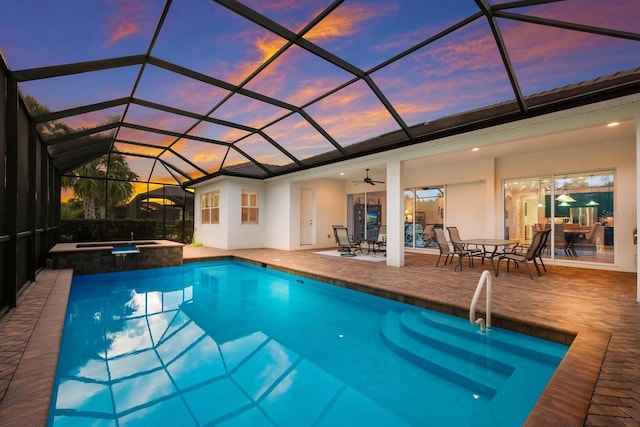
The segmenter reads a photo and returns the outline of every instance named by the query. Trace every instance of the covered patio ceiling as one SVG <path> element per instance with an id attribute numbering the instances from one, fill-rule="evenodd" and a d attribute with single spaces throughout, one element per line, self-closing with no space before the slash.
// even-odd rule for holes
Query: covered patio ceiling
<path id="1" fill-rule="evenodd" d="M 640 92 L 640 10 L 636 0 L 434 0 L 300 1 L 166 0 L 69 0 L 64 3 L 23 1 L 5 2 L 0 17 L 0 50 L 23 96 L 30 95 L 43 107 L 30 111 L 57 167 L 64 173 L 111 151 L 122 154 L 141 182 L 177 184 L 185 187 L 222 174 L 263 179 L 432 140 L 446 136 Z M 49 131 L 61 122 L 65 131 Z"/>

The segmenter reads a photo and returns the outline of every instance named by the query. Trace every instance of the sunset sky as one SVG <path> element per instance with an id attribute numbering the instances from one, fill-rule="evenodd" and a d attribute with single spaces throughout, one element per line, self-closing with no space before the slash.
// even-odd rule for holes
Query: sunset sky
<path id="1" fill-rule="evenodd" d="M 12 71 L 145 54 L 302 109 L 342 147 L 401 128 L 366 81 L 299 46 L 288 45 L 286 40 L 210 0 L 173 0 L 154 46 L 153 36 L 166 2 L 159 0 L 0 0 L 0 50 Z M 474 0 L 346 0 L 312 27 L 306 28 L 334 2 L 327 0 L 252 0 L 241 2 L 291 33 L 304 32 L 303 39 L 367 74 L 408 126 L 514 99 L 514 94 L 487 18 L 483 16 L 395 61 L 389 60 L 480 11 Z M 195 179 L 229 165 L 248 162 L 243 153 L 264 164 L 283 166 L 293 161 L 270 143 L 271 139 L 299 160 L 336 150 L 334 146 L 301 114 L 237 93 L 184 76 L 153 65 L 139 65 L 19 83 L 22 94 L 31 95 L 53 112 L 128 96 L 218 119 L 221 123 L 199 122 L 192 118 L 135 104 L 124 105 L 64 119 L 73 128 L 89 128 L 124 116 L 124 122 L 190 135 L 194 140 L 122 127 L 118 130 L 116 146 L 142 181 L 177 183 L 175 177 L 148 155 L 160 159 L 188 175 L 178 177 L 178 183 Z M 640 42 L 495 17 L 523 95 L 525 96 L 640 67 Z M 637 0 L 568 0 L 509 10 L 514 13 L 640 34 L 640 8 Z M 209 140 L 236 145 L 240 151 L 230 150 Z M 265 62 L 286 47 L 273 62 L 264 68 Z M 325 98 L 325 94 L 349 82 L 353 82 Z M 490 0 L 492 6 L 509 2 Z"/>

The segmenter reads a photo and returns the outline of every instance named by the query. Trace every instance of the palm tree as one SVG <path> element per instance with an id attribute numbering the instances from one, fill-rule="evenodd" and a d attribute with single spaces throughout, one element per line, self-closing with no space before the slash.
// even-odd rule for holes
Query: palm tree
<path id="1" fill-rule="evenodd" d="M 105 211 L 108 203 L 108 211 L 110 215 L 114 215 L 116 206 L 128 201 L 134 193 L 134 189 L 131 182 L 138 179 L 138 175 L 131 171 L 127 162 L 123 155 L 113 151 L 108 158 L 108 175 L 110 179 L 107 182 L 107 188 L 106 192 L 107 198 L 107 203 L 101 204 L 101 218 L 106 218 Z"/>
<path id="2" fill-rule="evenodd" d="M 76 169 L 68 176 L 63 177 L 62 186 L 73 190 L 74 194 L 84 202 L 84 219 L 106 219 L 108 213 L 113 216 L 115 207 L 129 200 L 135 191 L 131 182 L 139 178 L 129 167 L 123 155 L 115 152 L 91 161 Z"/>
<path id="3" fill-rule="evenodd" d="M 123 155 L 112 151 L 111 153 L 90 161 L 62 177 L 61 184 L 62 188 L 72 189 L 75 195 L 84 202 L 84 219 L 106 219 L 107 213 L 114 214 L 116 206 L 129 200 L 135 191 L 131 182 L 137 180 L 138 176 L 130 169 Z M 52 137 L 76 132 L 65 123 L 54 120 L 38 125 L 38 131 L 45 137 Z M 25 98 L 25 102 L 31 114 L 35 116 L 48 113 L 51 111 L 28 94 Z M 118 121 L 119 117 L 109 117 L 106 122 Z M 93 137 L 89 135 L 87 144 Z"/>
<path id="4" fill-rule="evenodd" d="M 63 188 L 72 189 L 75 196 L 83 201 L 84 209 L 84 219 L 96 219 L 96 199 L 99 194 L 102 187 L 102 183 L 105 175 L 101 168 L 103 161 L 100 157 L 89 162 L 71 172 L 71 174 L 62 178 L 61 185 Z M 95 177 L 95 180 L 89 177 Z"/>

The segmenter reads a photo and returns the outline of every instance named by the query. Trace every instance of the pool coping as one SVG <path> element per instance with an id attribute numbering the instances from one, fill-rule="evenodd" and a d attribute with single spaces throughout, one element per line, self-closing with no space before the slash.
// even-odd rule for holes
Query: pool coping
<path id="1" fill-rule="evenodd" d="M 568 351 L 529 415 L 524 426 L 548 425 L 583 426 L 586 419 L 589 407 L 611 335 L 612 334 L 594 329 L 585 329 L 578 331 L 566 331 L 542 324 L 528 324 L 520 320 L 501 317 L 498 313 L 492 313 L 493 325 L 560 342 L 571 344 Z M 46 425 L 48 417 L 70 288 L 73 275 L 73 269 L 53 270 L 57 276 L 22 357 L 0 406 L 0 417 L 3 421 L 3 426 Z M 419 306 L 466 318 L 468 310 L 451 304 L 425 299 L 342 280 L 330 278 L 268 263 L 258 262 L 238 256 L 230 255 L 203 259 L 185 260 L 186 263 L 221 260 L 235 260 L 301 276 Z"/>

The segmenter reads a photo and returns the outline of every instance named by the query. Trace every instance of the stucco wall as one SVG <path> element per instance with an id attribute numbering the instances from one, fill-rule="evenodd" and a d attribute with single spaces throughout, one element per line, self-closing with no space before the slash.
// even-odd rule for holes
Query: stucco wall
<path id="1" fill-rule="evenodd" d="M 196 186 L 195 199 L 195 241 L 204 245 L 224 249 L 253 248 L 265 247 L 267 225 L 267 203 L 266 184 L 262 181 L 239 178 L 229 178 L 206 183 Z M 201 217 L 200 194 L 216 190 L 220 191 L 220 219 L 219 224 L 201 224 Z M 243 190 L 254 191 L 258 192 L 259 214 L 258 224 L 241 224 L 241 199 Z"/>
<path id="2" fill-rule="evenodd" d="M 633 106 L 626 106 L 620 111 L 605 110 L 587 113 L 579 109 L 575 117 L 543 118 L 444 139 L 437 144 L 427 143 L 407 149 L 378 154 L 367 161 L 360 159 L 356 163 L 343 165 L 354 170 L 362 166 L 391 164 L 400 160 L 403 164 L 401 185 L 405 188 L 438 185 L 449 186 L 451 198 L 445 219 L 449 224 L 453 219 L 463 231 L 466 227 L 488 237 L 503 237 L 504 224 L 502 183 L 504 179 L 526 178 L 556 174 L 596 171 L 603 169 L 615 169 L 615 264 L 604 267 L 635 272 L 636 247 L 632 244 L 631 231 L 637 224 L 636 151 L 636 138 L 612 139 L 586 143 L 581 139 L 588 137 L 588 129 L 572 133 L 574 140 L 557 137 L 564 131 L 585 126 L 595 120 L 602 123 L 622 112 L 628 115 L 634 112 Z M 221 179 L 217 182 L 199 185 L 196 194 L 216 188 L 221 190 L 221 221 L 219 226 L 199 226 L 199 200 L 196 196 L 196 239 L 206 245 L 223 248 L 266 247 L 287 250 L 328 247 L 334 245 L 330 225 L 347 223 L 346 194 L 363 192 L 349 181 L 321 177 L 332 175 L 340 170 L 334 165 L 275 178 L 265 182 L 228 178 Z M 315 199 L 314 240 L 312 245 L 300 246 L 300 192 L 302 188 L 312 189 Z M 243 227 L 240 222 L 240 198 L 243 188 L 260 191 L 260 225 Z M 529 144 L 531 151 L 527 154 L 512 154 L 511 148 L 523 141 Z M 496 155 L 482 156 L 482 147 L 492 147 Z M 480 156 L 470 149 L 477 145 L 481 147 Z M 465 212 L 460 215 L 452 214 L 451 209 Z M 474 218 L 468 225 L 464 218 Z M 387 209 L 403 207 L 386 205 Z M 376 191 L 386 190 L 382 184 Z"/>

